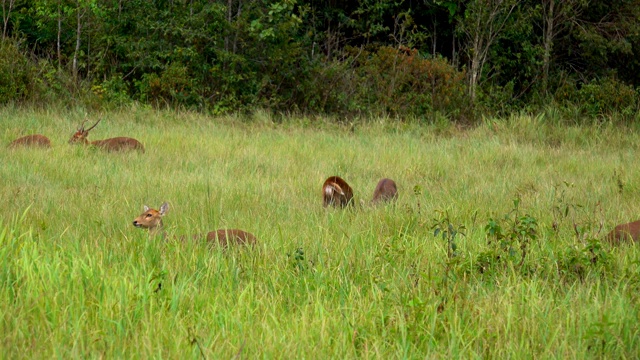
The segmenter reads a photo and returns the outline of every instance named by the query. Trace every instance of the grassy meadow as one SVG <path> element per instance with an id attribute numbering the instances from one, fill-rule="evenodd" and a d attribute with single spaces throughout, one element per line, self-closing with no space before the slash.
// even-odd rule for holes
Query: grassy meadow
<path id="1" fill-rule="evenodd" d="M 0 353 L 2 358 L 306 358 L 638 358 L 640 354 L 640 252 L 637 245 L 612 246 L 599 240 L 616 224 L 640 219 L 640 166 L 638 129 L 599 125 L 584 126 L 554 125 L 553 115 L 485 120 L 480 126 L 466 129 L 444 124 L 420 125 L 383 119 L 340 125 L 304 118 L 275 121 L 266 114 L 214 118 L 191 113 L 158 112 L 140 108 L 90 115 L 90 122 L 105 117 L 88 138 L 93 140 L 117 136 L 134 136 L 146 146 L 146 153 L 111 153 L 66 143 L 85 115 L 60 111 L 0 109 L 2 143 L 33 132 L 49 136 L 54 146 L 50 150 L 0 148 Z M 198 242 L 180 242 L 171 236 L 197 233 L 227 227 L 248 230 L 259 238 L 256 248 L 225 250 Z M 360 205 L 352 210 L 323 209 L 320 186 L 332 174 L 348 180 Z M 164 200 L 171 204 L 164 223 L 168 238 L 152 237 L 131 224 L 145 204 L 157 209 Z M 392 177 L 400 186 L 398 203 L 374 207 L 366 205 L 379 178 Z"/>

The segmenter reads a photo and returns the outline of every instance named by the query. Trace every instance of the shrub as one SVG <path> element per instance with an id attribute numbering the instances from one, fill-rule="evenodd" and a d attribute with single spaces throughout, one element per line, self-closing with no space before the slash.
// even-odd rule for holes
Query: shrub
<path id="1" fill-rule="evenodd" d="M 190 75 L 187 67 L 179 63 L 172 63 L 163 70 L 159 75 L 155 73 L 148 73 L 144 74 L 141 80 L 136 83 L 139 92 L 142 99 L 150 102 L 157 106 L 167 105 L 170 106 L 195 106 L 202 105 L 200 97 L 197 93 L 198 86 L 195 81 Z"/>
<path id="2" fill-rule="evenodd" d="M 377 107 L 381 110 L 392 115 L 408 115 L 422 116 L 437 112 L 448 114 L 454 117 L 462 116 L 466 109 L 465 104 L 469 104 L 465 90 L 465 74 L 458 71 L 443 58 L 425 58 L 420 55 L 417 50 L 403 48 L 399 49 L 383 46 L 365 59 L 358 71 L 360 96 L 367 105 Z"/>
<path id="3" fill-rule="evenodd" d="M 342 58 L 315 64 L 305 85 L 305 98 L 300 108 L 307 111 L 327 113 L 338 113 L 343 115 L 370 114 L 401 116 L 431 117 L 434 113 L 441 113 L 453 118 L 460 118 L 468 115 L 469 103 L 465 90 L 464 73 L 458 71 L 443 58 L 426 58 L 421 56 L 416 49 L 397 49 L 383 45 L 374 51 L 352 48 L 346 48 Z"/>
<path id="4" fill-rule="evenodd" d="M 131 100 L 128 94 L 127 84 L 119 73 L 105 80 L 98 84 L 93 85 L 91 89 L 96 96 L 107 105 L 107 104 L 111 104 L 117 107 L 130 103 Z"/>
<path id="5" fill-rule="evenodd" d="M 596 79 L 580 85 L 572 81 L 568 81 L 559 87 L 555 94 L 555 99 L 566 108 L 577 107 L 583 115 L 593 118 L 616 115 L 621 116 L 625 119 L 631 118 L 637 112 L 639 104 L 637 99 L 638 93 L 633 86 L 624 83 L 614 77 L 609 77 L 602 79 Z"/>
<path id="6" fill-rule="evenodd" d="M 0 104 L 5 104 L 12 101 L 20 102 L 29 99 L 33 86 L 35 71 L 34 66 L 20 49 L 18 40 L 6 39 L 0 42 Z"/>

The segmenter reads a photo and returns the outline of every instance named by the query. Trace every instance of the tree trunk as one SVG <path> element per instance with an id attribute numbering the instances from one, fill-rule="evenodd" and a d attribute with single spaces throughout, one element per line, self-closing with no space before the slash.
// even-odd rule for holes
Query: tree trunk
<path id="1" fill-rule="evenodd" d="M 232 49 L 233 54 L 237 54 L 237 45 L 240 31 L 239 27 L 236 27 L 235 32 Z M 240 0 L 238 2 L 238 6 L 236 18 L 236 24 L 239 20 L 241 15 L 242 7 L 242 1 Z"/>
<path id="2" fill-rule="evenodd" d="M 480 75 L 480 71 L 482 71 L 483 64 L 481 62 L 481 58 L 480 54 L 482 46 L 482 41 L 479 34 L 476 34 L 473 45 L 473 53 L 471 63 L 471 67 L 469 75 L 469 94 L 471 102 L 473 103 L 475 102 L 477 85 L 479 81 Z"/>
<path id="3" fill-rule="evenodd" d="M 477 88 L 481 79 L 484 66 L 487 61 L 489 50 L 498 37 L 505 25 L 508 18 L 521 0 L 475 0 L 468 9 L 468 17 L 474 19 L 463 25 L 468 41 L 467 49 L 470 54 L 470 68 L 468 76 L 469 86 L 469 94 L 471 102 L 475 102 L 477 95 Z M 469 25 L 469 27 L 465 27 L 464 25 Z"/>
<path id="4" fill-rule="evenodd" d="M 9 0 L 8 3 L 8 10 L 7 7 L 7 0 L 3 0 L 2 6 L 3 18 L 3 33 L 2 37 L 3 41 L 7 36 L 8 30 L 8 23 L 10 18 L 10 14 L 12 10 L 15 3 L 15 0 Z"/>
<path id="5" fill-rule="evenodd" d="M 432 47 L 432 55 L 435 59 L 436 55 L 436 51 L 437 32 L 437 20 L 435 19 L 433 19 L 433 31 L 432 38 L 433 36 Z"/>
<path id="6" fill-rule="evenodd" d="M 58 3 L 58 16 L 57 23 L 58 27 L 57 36 L 57 52 L 58 66 L 58 70 L 62 69 L 61 68 L 62 57 L 61 52 L 61 40 L 62 18 L 62 6 L 60 0 Z"/>
<path id="7" fill-rule="evenodd" d="M 549 10 L 545 11 L 543 22 L 544 20 L 544 41 L 543 66 L 542 85 L 544 94 L 546 95 L 548 91 L 548 83 L 550 63 L 551 53 L 553 45 L 554 23 L 554 15 L 555 0 L 549 0 L 548 5 L 548 9 Z"/>
<path id="8" fill-rule="evenodd" d="M 76 40 L 76 44 L 72 64 L 72 71 L 74 80 L 77 84 L 78 78 L 78 57 L 80 49 L 81 43 L 81 32 L 82 28 L 81 19 L 82 18 L 80 10 L 80 1 L 78 0 L 77 3 L 77 7 L 76 11 L 77 15 L 77 23 Z"/>
<path id="9" fill-rule="evenodd" d="M 227 3 L 227 25 L 230 29 L 231 28 L 232 20 L 232 12 L 233 0 L 228 0 Z M 229 52 L 230 46 L 230 34 L 228 31 L 224 38 L 224 46 L 225 52 Z"/>

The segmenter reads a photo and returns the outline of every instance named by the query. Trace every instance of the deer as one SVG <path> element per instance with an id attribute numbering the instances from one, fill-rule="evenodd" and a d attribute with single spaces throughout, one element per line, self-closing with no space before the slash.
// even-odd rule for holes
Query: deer
<path id="1" fill-rule="evenodd" d="M 640 238 L 640 220 L 638 220 L 633 222 L 617 225 L 609 234 L 605 236 L 605 240 L 612 244 L 618 244 L 624 241 L 629 241 L 637 243 Z"/>
<path id="2" fill-rule="evenodd" d="M 87 120 L 83 121 L 83 122 L 77 131 L 73 134 L 69 140 L 69 144 L 79 144 L 92 145 L 107 151 L 119 151 L 138 150 L 144 153 L 145 150 L 143 144 L 134 138 L 126 137 L 120 137 L 110 138 L 102 140 L 88 141 L 87 137 L 90 131 L 98 125 L 102 119 L 101 117 L 94 125 L 87 129 L 83 128 Z"/>
<path id="3" fill-rule="evenodd" d="M 143 209 L 145 211 L 133 220 L 133 226 L 140 228 L 147 229 L 150 235 L 154 236 L 160 233 L 165 237 L 167 235 L 164 233 L 162 219 L 169 209 L 169 203 L 165 202 L 160 206 L 159 210 L 153 209 L 144 204 Z M 225 247 L 232 245 L 254 245 L 256 242 L 256 238 L 252 233 L 237 229 L 220 229 L 207 233 L 206 238 L 207 242 L 219 245 Z M 196 240 L 202 237 L 201 235 L 195 235 L 192 237 Z"/>
<path id="4" fill-rule="evenodd" d="M 43 135 L 39 134 L 32 134 L 34 135 L 29 135 L 18 138 L 11 142 L 8 146 L 8 148 L 27 147 L 34 147 L 51 148 L 51 142 L 49 138 Z"/>
<path id="5" fill-rule="evenodd" d="M 373 196 L 371 201 L 374 205 L 380 202 L 388 202 L 397 200 L 398 195 L 396 182 L 391 179 L 387 178 L 382 178 L 378 183 L 374 191 Z"/>
<path id="6" fill-rule="evenodd" d="M 323 197 L 323 207 L 327 207 L 330 206 L 344 208 L 349 205 L 353 206 L 353 191 L 352 189 L 345 180 L 338 176 L 332 176 L 327 178 L 322 187 Z"/>

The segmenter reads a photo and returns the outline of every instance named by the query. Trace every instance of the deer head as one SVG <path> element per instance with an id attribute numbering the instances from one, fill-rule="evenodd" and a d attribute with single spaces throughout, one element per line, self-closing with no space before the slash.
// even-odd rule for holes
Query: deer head
<path id="1" fill-rule="evenodd" d="M 161 206 L 159 210 L 153 209 L 145 205 L 143 206 L 144 212 L 133 220 L 133 225 L 136 227 L 148 229 L 150 233 L 154 233 L 162 228 L 162 217 L 168 212 L 169 206 L 167 202 L 164 202 Z"/>
<path id="2" fill-rule="evenodd" d="M 69 140 L 69 144 L 73 144 L 82 143 L 87 144 L 88 142 L 87 137 L 89 133 L 89 131 L 96 127 L 98 124 L 102 119 L 101 117 L 94 125 L 87 129 L 84 128 L 84 126 L 87 121 L 86 118 L 83 122 L 76 132 L 75 132 Z"/>

